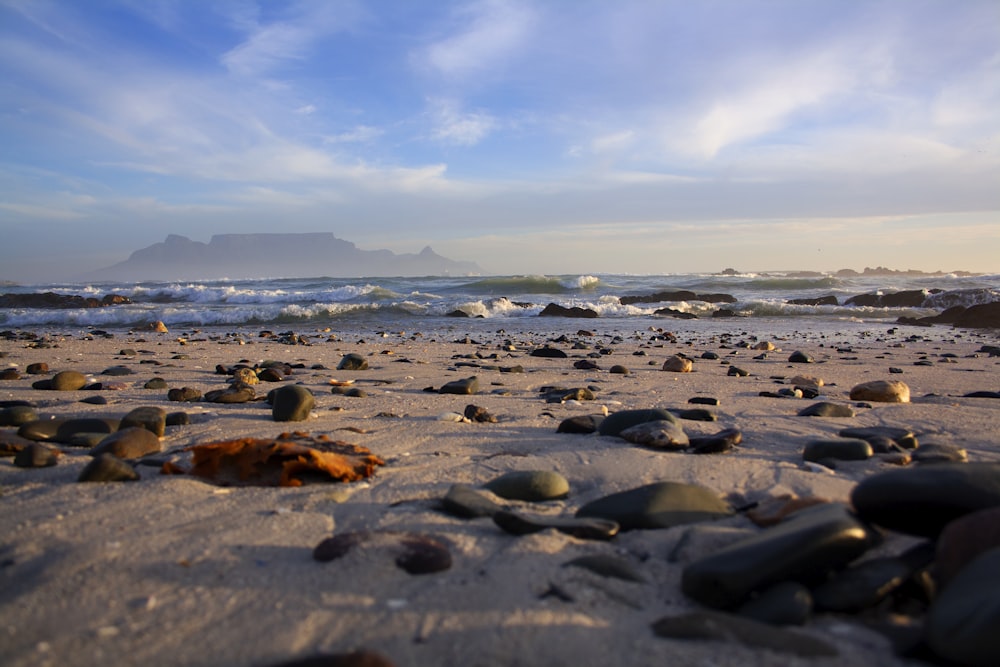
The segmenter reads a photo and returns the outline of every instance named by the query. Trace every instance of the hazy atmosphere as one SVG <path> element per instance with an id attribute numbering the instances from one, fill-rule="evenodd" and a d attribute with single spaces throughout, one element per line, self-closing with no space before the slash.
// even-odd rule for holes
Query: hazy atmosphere
<path id="1" fill-rule="evenodd" d="M 216 233 L 331 232 L 364 248 L 414 254 L 427 245 L 448 258 L 476 262 L 486 273 L 665 272 L 886 267 L 997 272 L 1000 267 L 1000 4 L 994 0 L 693 2 L 679 1 L 266 2 L 157 0 L 0 0 L 0 280 L 63 280 L 126 259 L 130 252 L 177 234 L 205 243 Z"/>

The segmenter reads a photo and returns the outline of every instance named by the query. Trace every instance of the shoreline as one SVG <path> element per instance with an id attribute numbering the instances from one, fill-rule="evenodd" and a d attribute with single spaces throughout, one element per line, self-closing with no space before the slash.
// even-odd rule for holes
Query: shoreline
<path id="1" fill-rule="evenodd" d="M 657 320 L 638 331 L 613 321 L 532 321 L 458 321 L 424 333 L 369 329 L 310 332 L 311 345 L 287 345 L 258 335 L 271 326 L 213 327 L 160 334 L 114 332 L 114 338 L 51 337 L 52 347 L 28 348 L 29 340 L 0 340 L 3 365 L 23 371 L 20 379 L 0 381 L 0 401 L 29 400 L 42 417 L 121 417 L 140 406 L 188 412 L 191 424 L 167 427 L 155 460 L 189 464 L 191 445 L 244 437 L 272 438 L 293 429 L 362 445 L 385 461 L 372 478 L 358 482 L 308 484 L 297 488 L 219 487 L 189 475 L 162 475 L 156 465 L 139 465 L 139 482 L 86 484 L 75 480 L 90 459 L 85 448 L 65 446 L 56 466 L 24 470 L 0 459 L 0 484 L 6 505 L 0 554 L 8 587 L 0 606 L 10 665 L 115 663 L 268 665 L 314 654 L 374 649 L 398 665 L 417 664 L 718 664 L 913 664 L 894 655 L 888 640 L 852 615 L 818 614 L 797 632 L 836 643 L 838 657 L 806 658 L 736 642 L 663 639 L 650 629 L 660 617 L 704 608 L 680 590 L 684 565 L 758 529 L 741 514 L 703 525 L 623 532 L 610 541 L 585 540 L 551 529 L 525 536 L 509 536 L 487 518 L 464 520 L 439 511 L 438 504 L 454 483 L 481 486 L 509 471 L 546 470 L 569 480 L 569 497 L 541 502 L 503 501 L 520 513 L 562 517 L 603 496 L 666 480 L 704 487 L 738 507 L 789 494 L 846 503 L 858 481 L 897 466 L 878 456 L 825 469 L 802 461 L 804 444 L 851 426 L 896 426 L 913 430 L 923 444 L 961 446 L 971 462 L 1000 462 L 997 400 L 963 397 L 973 391 L 997 391 L 998 359 L 976 351 L 997 343 L 996 331 L 886 327 L 878 323 L 850 323 L 837 330 L 782 331 L 780 338 L 759 320 L 739 319 L 694 328 Z M 694 396 L 717 398 L 716 422 L 681 421 L 687 436 L 709 436 L 729 427 L 741 430 L 742 442 L 730 453 L 706 456 L 660 451 L 608 436 L 556 433 L 565 418 L 634 409 L 686 409 Z M 215 371 L 244 361 L 301 364 L 283 381 L 256 385 L 257 397 L 280 385 L 301 384 L 316 396 L 308 421 L 276 423 L 262 401 L 234 404 L 168 402 L 165 390 L 142 388 L 155 375 L 172 388 L 189 386 L 203 392 L 225 387 L 229 378 Z M 448 546 L 452 567 L 434 574 L 410 575 L 395 565 L 398 543 L 376 540 L 332 564 L 315 562 L 311 552 L 324 538 L 352 532 L 432 535 Z M 858 407 L 847 395 L 859 382 L 900 379 L 910 387 L 911 402 Z M 642 583 L 604 576 L 565 563 L 584 555 L 618 556 L 642 572 Z M 32 382 L 69 368 L 117 389 L 63 391 L 31 389 Z M 819 399 L 767 397 L 799 374 L 824 380 Z M 801 417 L 797 411 L 820 399 L 856 407 L 853 418 Z M 549 386 L 594 387 L 595 399 L 547 403 L 539 390 Z M 426 391 L 475 374 L 479 392 L 466 396 Z M 473 403 L 497 418 L 495 423 L 443 421 Z M 678 352 L 694 359 L 693 373 L 663 372 L 662 363 Z M 358 354 L 370 364 L 366 371 L 336 370 L 347 354 Z M 530 351 L 547 343 L 566 352 L 565 359 L 534 357 Z M 363 398 L 334 394 L 331 379 L 364 390 Z M 895 553 L 914 539 L 895 534 L 878 553 Z M 28 363 L 49 365 L 47 375 L 23 375 Z M 135 374 L 108 377 L 101 372 L 121 365 Z M 813 363 L 790 363 L 794 351 L 813 357 Z M 104 396 L 106 406 L 78 402 L 90 396 Z M 765 353 L 751 348 L 766 340 L 778 348 Z M 728 375 L 734 365 L 748 371 L 746 378 Z M 613 364 L 627 366 L 628 374 L 610 373 Z M 598 368 L 574 368 L 587 359 Z"/>

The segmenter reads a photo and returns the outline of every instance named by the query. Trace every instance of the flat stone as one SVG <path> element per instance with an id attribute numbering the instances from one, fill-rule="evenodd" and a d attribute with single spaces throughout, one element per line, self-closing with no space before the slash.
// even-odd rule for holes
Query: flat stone
<path id="1" fill-rule="evenodd" d="M 968 461 L 968 455 L 966 449 L 953 445 L 945 444 L 927 443 L 911 451 L 911 455 L 914 462 L 925 464 L 930 464 L 946 462 L 964 462 Z"/>
<path id="2" fill-rule="evenodd" d="M 851 400 L 863 401 L 897 403 L 910 403 L 910 389 L 904 382 L 893 380 L 875 380 L 856 385 L 851 389 L 850 396 Z"/>
<path id="3" fill-rule="evenodd" d="M 705 487 L 677 482 L 659 482 L 602 497 L 580 507 L 575 516 L 580 517 L 594 517 L 614 521 L 620 525 L 622 530 L 666 528 L 691 523 L 721 519 L 732 515 L 733 510 L 717 493 Z"/>
<path id="4" fill-rule="evenodd" d="M 88 453 L 95 457 L 108 452 L 119 459 L 135 459 L 153 453 L 162 452 L 162 445 L 158 437 L 153 433 L 145 428 L 136 426 L 125 428 L 107 436 L 95 447 Z"/>
<path id="5" fill-rule="evenodd" d="M 562 350 L 545 345 L 546 346 L 532 350 L 529 356 L 543 358 L 566 358 L 569 356 Z"/>
<path id="6" fill-rule="evenodd" d="M 719 399 L 714 397 L 700 396 L 696 396 L 691 398 L 686 401 L 690 404 L 697 404 L 714 406 L 718 406 L 720 403 Z"/>
<path id="7" fill-rule="evenodd" d="M 810 405 L 798 412 L 798 416 L 811 416 L 841 418 L 852 418 L 856 416 L 855 412 L 851 406 L 829 402 L 818 402 Z"/>
<path id="8" fill-rule="evenodd" d="M 140 479 L 139 475 L 131 465 L 109 453 L 103 453 L 92 459 L 83 469 L 78 478 L 78 482 L 114 482 L 135 481 Z"/>
<path id="9" fill-rule="evenodd" d="M 632 443 L 667 451 L 681 451 L 689 445 L 689 438 L 680 425 L 676 422 L 663 420 L 642 423 L 625 429 L 618 435 L 623 439 Z"/>
<path id="10" fill-rule="evenodd" d="M 449 382 L 445 384 L 440 388 L 438 393 L 444 394 L 467 395 L 478 394 L 479 388 L 478 378 L 475 376 Z"/>
<path id="11" fill-rule="evenodd" d="M 851 494 L 851 502 L 861 519 L 891 530 L 924 537 L 936 537 L 951 521 L 976 511 L 1000 506 L 1000 463 L 945 463 L 889 470 L 867 477 L 857 484 Z"/>
<path id="12" fill-rule="evenodd" d="M 917 439 L 912 431 L 904 428 L 883 426 L 873 426 L 869 427 L 855 427 L 843 429 L 838 432 L 841 437 L 852 438 L 858 438 L 870 441 L 875 438 L 888 438 L 894 441 L 901 447 L 908 449 L 914 449 L 917 445 Z"/>
<path id="13" fill-rule="evenodd" d="M 981 667 L 992 667 L 1000 663 L 1000 596 L 996 595 L 1000 587 L 1000 548 L 993 548 L 981 554 L 965 567 L 940 593 L 931 605 L 926 622 L 926 639 L 931 648 L 942 657 L 960 664 Z"/>
<path id="14" fill-rule="evenodd" d="M 651 409 L 625 410 L 612 413 L 603 419 L 599 427 L 599 434 L 605 436 L 619 436 L 621 432 L 632 426 L 648 422 L 661 420 L 676 421 L 675 417 L 666 410 L 655 408 Z"/>
<path id="15" fill-rule="evenodd" d="M 124 416 L 120 421 L 119 429 L 123 429 L 134 426 L 145 428 L 154 434 L 158 437 L 163 437 L 165 433 L 166 419 L 166 410 L 157 406 L 142 406 L 134 409 Z"/>
<path id="16" fill-rule="evenodd" d="M 256 393 L 252 386 L 245 385 L 233 385 L 223 389 L 206 392 L 203 398 L 205 402 L 225 404 L 238 404 L 250 402 L 256 399 Z"/>
<path id="17" fill-rule="evenodd" d="M 663 638 L 712 640 L 730 642 L 756 648 L 762 648 L 809 658 L 836 656 L 838 652 L 833 646 L 812 636 L 794 632 L 730 614 L 710 611 L 696 611 L 674 616 L 663 617 L 653 624 L 653 630 L 656 635 Z"/>
<path id="18" fill-rule="evenodd" d="M 276 388 L 272 395 L 272 419 L 277 422 L 307 421 L 311 411 L 315 406 L 315 398 L 310 390 L 301 385 L 291 384 Z"/>
<path id="19" fill-rule="evenodd" d="M 50 441 L 68 444 L 72 444 L 73 436 L 79 433 L 102 433 L 107 434 L 115 432 L 118 428 L 120 420 L 112 418 L 102 418 L 91 417 L 87 418 L 67 418 L 41 420 L 24 424 L 18 429 L 18 435 L 31 440 L 40 441 Z"/>
<path id="20" fill-rule="evenodd" d="M 735 428 L 725 429 L 711 436 L 705 436 L 693 437 L 689 439 L 689 452 L 695 454 L 718 454 L 727 452 L 731 450 L 742 442 L 742 434 L 740 430 Z"/>
<path id="21" fill-rule="evenodd" d="M 135 374 L 134 370 L 126 366 L 119 365 L 110 367 L 101 372 L 101 375 L 114 376 L 125 376 Z"/>
<path id="22" fill-rule="evenodd" d="M 549 529 L 554 529 L 581 539 L 600 540 L 609 540 L 619 532 L 620 527 L 616 522 L 600 518 L 566 517 L 535 515 L 530 516 L 505 510 L 501 510 L 492 515 L 494 523 L 506 532 L 515 535 L 527 535 Z"/>
<path id="23" fill-rule="evenodd" d="M 873 449 L 868 441 L 857 439 L 835 439 L 813 440 L 806 444 L 803 451 L 803 461 L 821 462 L 827 459 L 842 460 L 867 460 L 873 456 Z"/>
<path id="24" fill-rule="evenodd" d="M 360 371 L 367 370 L 369 366 L 367 360 L 359 354 L 353 353 L 349 353 L 343 356 L 337 367 L 337 370 L 354 371 Z"/>
<path id="25" fill-rule="evenodd" d="M 504 509 L 504 507 L 496 503 L 484 494 L 465 484 L 453 484 L 441 502 L 441 509 L 454 516 L 465 518 L 492 517 L 495 513 Z"/>
<path id="26" fill-rule="evenodd" d="M 604 415 L 579 415 L 567 418 L 562 421 L 557 428 L 557 433 L 584 434 L 590 434 L 596 432 L 604 418 Z"/>
<path id="27" fill-rule="evenodd" d="M 685 594 L 706 606 L 718 608 L 733 608 L 745 602 L 750 595 L 783 581 L 794 581 L 808 586 L 822 579 L 829 570 L 843 567 L 877 543 L 877 536 L 849 513 L 846 506 L 833 503 L 802 510 L 777 525 L 762 530 L 756 535 L 722 549 L 713 555 L 685 566 L 682 576 L 682 589 Z"/>
<path id="28" fill-rule="evenodd" d="M 570 489 L 569 483 L 563 475 L 553 471 L 532 471 L 512 471 L 492 480 L 484 485 L 486 489 L 503 498 L 511 500 L 521 500 L 531 502 L 559 499 L 568 496 Z"/>

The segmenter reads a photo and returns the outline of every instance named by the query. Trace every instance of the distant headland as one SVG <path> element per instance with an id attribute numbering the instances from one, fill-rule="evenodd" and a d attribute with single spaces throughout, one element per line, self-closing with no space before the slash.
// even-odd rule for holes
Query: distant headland
<path id="1" fill-rule="evenodd" d="M 482 270 L 473 262 L 452 260 L 438 255 L 429 245 L 419 253 L 397 254 L 387 250 L 361 250 L 353 243 L 327 233 L 294 233 L 228 234 L 214 235 L 208 243 L 195 241 L 183 236 L 171 234 L 162 242 L 134 251 L 127 260 L 106 268 L 88 273 L 85 278 L 92 281 L 199 280 L 274 277 L 300 278 L 317 276 L 350 277 L 452 275 L 480 274 Z"/>

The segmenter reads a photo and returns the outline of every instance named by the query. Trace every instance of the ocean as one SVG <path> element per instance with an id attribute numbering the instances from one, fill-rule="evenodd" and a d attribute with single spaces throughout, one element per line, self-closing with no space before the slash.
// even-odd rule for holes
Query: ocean
<path id="1" fill-rule="evenodd" d="M 119 283 L 8 284 L 0 288 L 2 292 L 16 294 L 49 292 L 100 298 L 110 294 L 127 297 L 132 303 L 94 308 L 0 308 L 0 328 L 11 330 L 125 330 L 159 320 L 172 330 L 180 327 L 281 329 L 303 332 L 326 329 L 351 331 L 526 327 L 553 330 L 569 327 L 616 331 L 654 327 L 709 330 L 741 321 L 782 329 L 827 329 L 838 324 L 892 325 L 898 318 L 932 316 L 948 307 L 1000 301 L 1000 275 L 887 273 L 854 275 L 792 272 L 734 274 L 724 273 L 641 275 L 625 274 L 376 278 L 264 278 L 260 279 Z M 881 307 L 844 304 L 848 298 L 863 294 L 888 294 L 914 290 L 926 291 L 919 305 Z M 731 302 L 684 301 L 623 303 L 621 298 L 684 290 L 697 295 L 730 294 Z M 599 315 L 595 319 L 538 317 L 550 302 L 568 308 L 590 309 Z M 839 305 L 794 305 L 789 301 L 834 296 Z M 654 312 L 665 307 L 697 318 L 683 320 Z M 730 317 L 713 316 L 722 308 Z"/>

